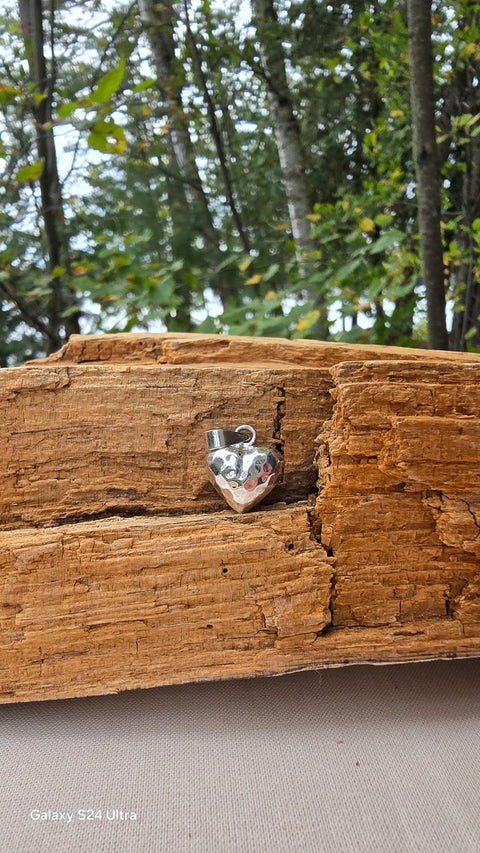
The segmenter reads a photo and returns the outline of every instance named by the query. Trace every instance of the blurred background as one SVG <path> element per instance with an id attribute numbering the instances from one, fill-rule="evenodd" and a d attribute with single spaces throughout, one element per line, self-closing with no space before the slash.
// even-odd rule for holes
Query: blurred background
<path id="1" fill-rule="evenodd" d="M 72 332 L 189 331 L 308 338 L 480 351 L 480 2 L 292 0 L 179 0 L 114 1 L 6 0 L 0 20 L 0 366 L 11 366 L 58 349 Z"/>

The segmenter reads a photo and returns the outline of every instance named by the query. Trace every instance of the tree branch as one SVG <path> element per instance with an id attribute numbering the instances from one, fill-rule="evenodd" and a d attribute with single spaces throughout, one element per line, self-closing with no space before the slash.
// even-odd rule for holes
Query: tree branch
<path id="1" fill-rule="evenodd" d="M 244 252 L 248 254 L 250 250 L 250 243 L 241 218 L 236 202 L 232 183 L 228 167 L 225 149 L 215 112 L 215 107 L 209 89 L 206 76 L 203 70 L 202 61 L 191 26 L 188 10 L 187 0 L 184 0 L 185 23 L 188 42 L 190 46 L 193 61 L 197 72 L 209 118 L 211 131 L 217 153 L 225 189 L 226 197 L 232 214 L 233 220 L 237 228 Z"/>
<path id="2" fill-rule="evenodd" d="M 9 301 L 16 305 L 26 323 L 36 330 L 52 343 L 56 348 L 61 342 L 59 336 L 54 333 L 50 327 L 31 311 L 26 302 L 17 294 L 12 291 L 5 282 L 0 280 L 0 289 L 5 295 Z"/>

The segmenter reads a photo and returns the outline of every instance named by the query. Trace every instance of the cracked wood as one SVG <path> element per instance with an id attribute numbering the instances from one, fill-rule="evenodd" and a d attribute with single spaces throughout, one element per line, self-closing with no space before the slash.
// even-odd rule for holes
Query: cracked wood
<path id="1" fill-rule="evenodd" d="M 348 663 L 399 661 L 480 654 L 480 457 L 479 453 L 480 357 L 474 355 L 289 341 L 167 334 L 73 337 L 64 349 L 50 358 L 0 372 L 0 408 L 2 415 L 0 489 L 0 702 L 85 695 L 185 681 L 269 674 Z M 206 478 L 204 430 L 221 425 L 230 428 L 251 421 L 260 439 L 284 450 L 285 480 L 256 511 L 241 517 L 226 508 Z"/>
<path id="2" fill-rule="evenodd" d="M 433 363 L 427 364 L 386 362 L 378 363 L 345 363 L 333 368 L 335 406 L 332 419 L 325 424 L 317 459 L 324 485 L 317 500 L 314 516 L 315 535 L 335 557 L 334 627 L 360 626 L 371 627 L 411 622 L 419 618 L 455 620 L 464 636 L 480 638 L 478 597 L 479 585 L 480 454 L 478 450 L 480 435 L 480 364 L 458 365 Z"/>
<path id="3" fill-rule="evenodd" d="M 259 442 L 274 443 L 285 453 L 284 485 L 277 487 L 268 502 L 300 500 L 315 489 L 314 439 L 331 408 L 329 374 L 325 369 L 280 367 L 196 366 L 99 364 L 60 366 L 48 365 L 5 370 L 0 393 L 0 411 L 3 427 L 0 443 L 2 458 L 0 502 L 0 528 L 52 524 L 91 516 L 197 512 L 219 510 L 225 505 L 208 482 L 205 465 L 205 430 L 222 426 L 232 429 L 253 418 Z"/>
<path id="4" fill-rule="evenodd" d="M 239 516 L 227 513 L 168 519 L 113 519 L 73 524 L 36 531 L 19 530 L 0 533 L 2 567 L 0 624 L 2 672 L 2 700 L 108 692 L 131 687 L 226 675 L 275 671 L 278 659 L 295 662 L 329 622 L 331 562 L 320 545 L 311 536 L 305 506 Z"/>

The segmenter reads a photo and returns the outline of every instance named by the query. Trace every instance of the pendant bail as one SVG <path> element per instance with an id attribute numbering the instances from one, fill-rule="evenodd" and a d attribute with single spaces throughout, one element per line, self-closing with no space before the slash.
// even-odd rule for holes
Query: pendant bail
<path id="1" fill-rule="evenodd" d="M 250 446 L 254 444 L 256 437 L 256 431 L 249 425 L 244 424 L 238 427 L 233 431 L 218 429 L 213 429 L 206 431 L 206 442 L 208 450 L 220 449 L 231 446 L 244 443 Z M 250 435 L 241 431 L 248 430 Z"/>

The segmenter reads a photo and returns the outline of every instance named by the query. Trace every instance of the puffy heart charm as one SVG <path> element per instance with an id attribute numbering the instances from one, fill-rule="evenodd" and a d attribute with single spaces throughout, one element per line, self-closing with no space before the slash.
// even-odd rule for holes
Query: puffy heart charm
<path id="1" fill-rule="evenodd" d="M 217 430 L 210 430 L 206 432 L 208 449 L 207 460 L 209 479 L 216 489 L 224 498 L 230 507 L 240 513 L 248 511 L 261 501 L 274 487 L 280 481 L 283 471 L 283 459 L 277 451 L 268 447 L 259 447 L 255 445 L 256 435 L 255 431 L 250 425 L 241 425 L 235 431 Z"/>

